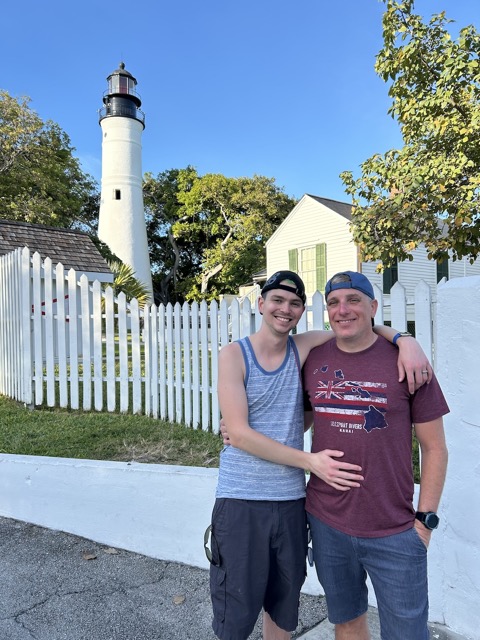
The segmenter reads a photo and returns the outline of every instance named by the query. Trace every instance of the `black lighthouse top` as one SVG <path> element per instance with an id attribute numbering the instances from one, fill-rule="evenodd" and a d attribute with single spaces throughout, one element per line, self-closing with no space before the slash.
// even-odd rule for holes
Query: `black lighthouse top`
<path id="1" fill-rule="evenodd" d="M 135 88 L 137 84 L 136 80 L 125 68 L 125 64 L 121 62 L 118 69 L 113 72 L 107 77 L 108 85 L 108 90 L 104 93 L 103 102 L 105 106 L 99 110 L 99 122 L 106 117 L 126 117 L 136 119 L 145 126 L 145 116 L 143 112 L 140 108 L 141 104 L 141 99 Z"/>

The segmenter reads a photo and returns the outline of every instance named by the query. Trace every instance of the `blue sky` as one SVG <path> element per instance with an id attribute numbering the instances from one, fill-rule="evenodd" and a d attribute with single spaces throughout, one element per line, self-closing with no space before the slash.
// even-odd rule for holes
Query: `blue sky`
<path id="1" fill-rule="evenodd" d="M 0 87 L 16 97 L 26 95 L 42 119 L 56 121 L 69 136 L 85 171 L 101 181 L 101 130 L 97 121 L 107 77 L 123 61 L 137 80 L 147 124 L 143 136 L 143 171 L 156 173 L 193 164 L 201 175 L 212 172 L 232 176 L 266 175 L 273 178 L 290 196 L 300 197 L 305 193 L 341 200 L 347 199 L 338 173 L 349 168 L 358 176 L 360 163 L 368 157 L 401 144 L 398 127 L 386 113 L 390 103 L 386 86 L 374 73 L 375 56 L 382 44 L 381 20 L 385 5 L 378 0 L 263 0 L 147 0 L 106 2 L 86 0 L 78 4 L 57 0 L 3 3 L 0 48 L 2 64 Z M 476 0 L 416 0 L 415 11 L 427 17 L 444 9 L 456 22 L 452 30 L 473 23 L 480 30 L 480 2 Z"/>

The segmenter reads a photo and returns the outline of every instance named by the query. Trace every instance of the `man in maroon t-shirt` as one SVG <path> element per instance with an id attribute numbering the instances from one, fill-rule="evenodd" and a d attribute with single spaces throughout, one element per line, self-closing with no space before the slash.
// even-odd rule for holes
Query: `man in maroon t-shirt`
<path id="1" fill-rule="evenodd" d="M 336 640 L 366 640 L 370 639 L 367 621 L 368 595 L 365 576 L 368 572 L 375 590 L 379 612 L 382 636 L 391 640 L 428 640 L 427 549 L 432 530 L 438 526 L 437 510 L 445 478 L 447 457 L 442 418 L 449 410 L 436 378 L 410 396 L 406 383 L 398 381 L 395 346 L 373 332 L 372 323 L 377 307 L 372 285 L 364 275 L 356 272 L 343 272 L 332 277 L 326 285 L 325 295 L 330 324 L 336 339 L 311 351 L 304 366 L 304 388 L 312 409 L 314 430 L 312 452 L 328 450 L 333 458 L 360 465 L 362 469 L 356 481 L 345 487 L 311 475 L 307 488 L 306 506 L 312 537 L 316 571 L 326 595 L 329 618 L 336 628 Z M 421 450 L 421 476 L 418 512 L 413 509 L 412 424 Z"/>

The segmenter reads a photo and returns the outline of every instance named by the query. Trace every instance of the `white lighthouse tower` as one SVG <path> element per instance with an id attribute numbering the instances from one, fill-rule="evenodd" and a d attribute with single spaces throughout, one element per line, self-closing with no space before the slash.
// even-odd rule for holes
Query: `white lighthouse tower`
<path id="1" fill-rule="evenodd" d="M 136 91 L 137 80 L 126 70 L 123 61 L 117 69 L 108 76 L 108 88 L 103 97 L 104 106 L 99 113 L 99 121 L 102 131 L 102 173 L 98 236 L 122 262 L 131 266 L 139 280 L 146 284 L 152 294 L 152 281 L 145 220 L 142 187 L 142 153 L 141 138 L 145 125 L 145 117 L 140 108 L 141 100 Z"/>

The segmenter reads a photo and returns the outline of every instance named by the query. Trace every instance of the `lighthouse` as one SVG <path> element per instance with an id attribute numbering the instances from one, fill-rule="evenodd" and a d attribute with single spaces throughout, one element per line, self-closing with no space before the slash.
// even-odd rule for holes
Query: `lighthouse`
<path id="1" fill-rule="evenodd" d="M 145 127 L 145 117 L 141 108 L 141 100 L 136 90 L 137 81 L 125 68 L 123 61 L 107 78 L 108 86 L 103 98 L 104 107 L 99 110 L 99 121 L 102 131 L 102 164 L 101 197 L 99 216 L 98 236 L 122 262 L 131 266 L 135 273 L 136 278 L 146 284 L 152 296 L 152 283 L 143 200 L 142 183 L 142 134 Z"/>

